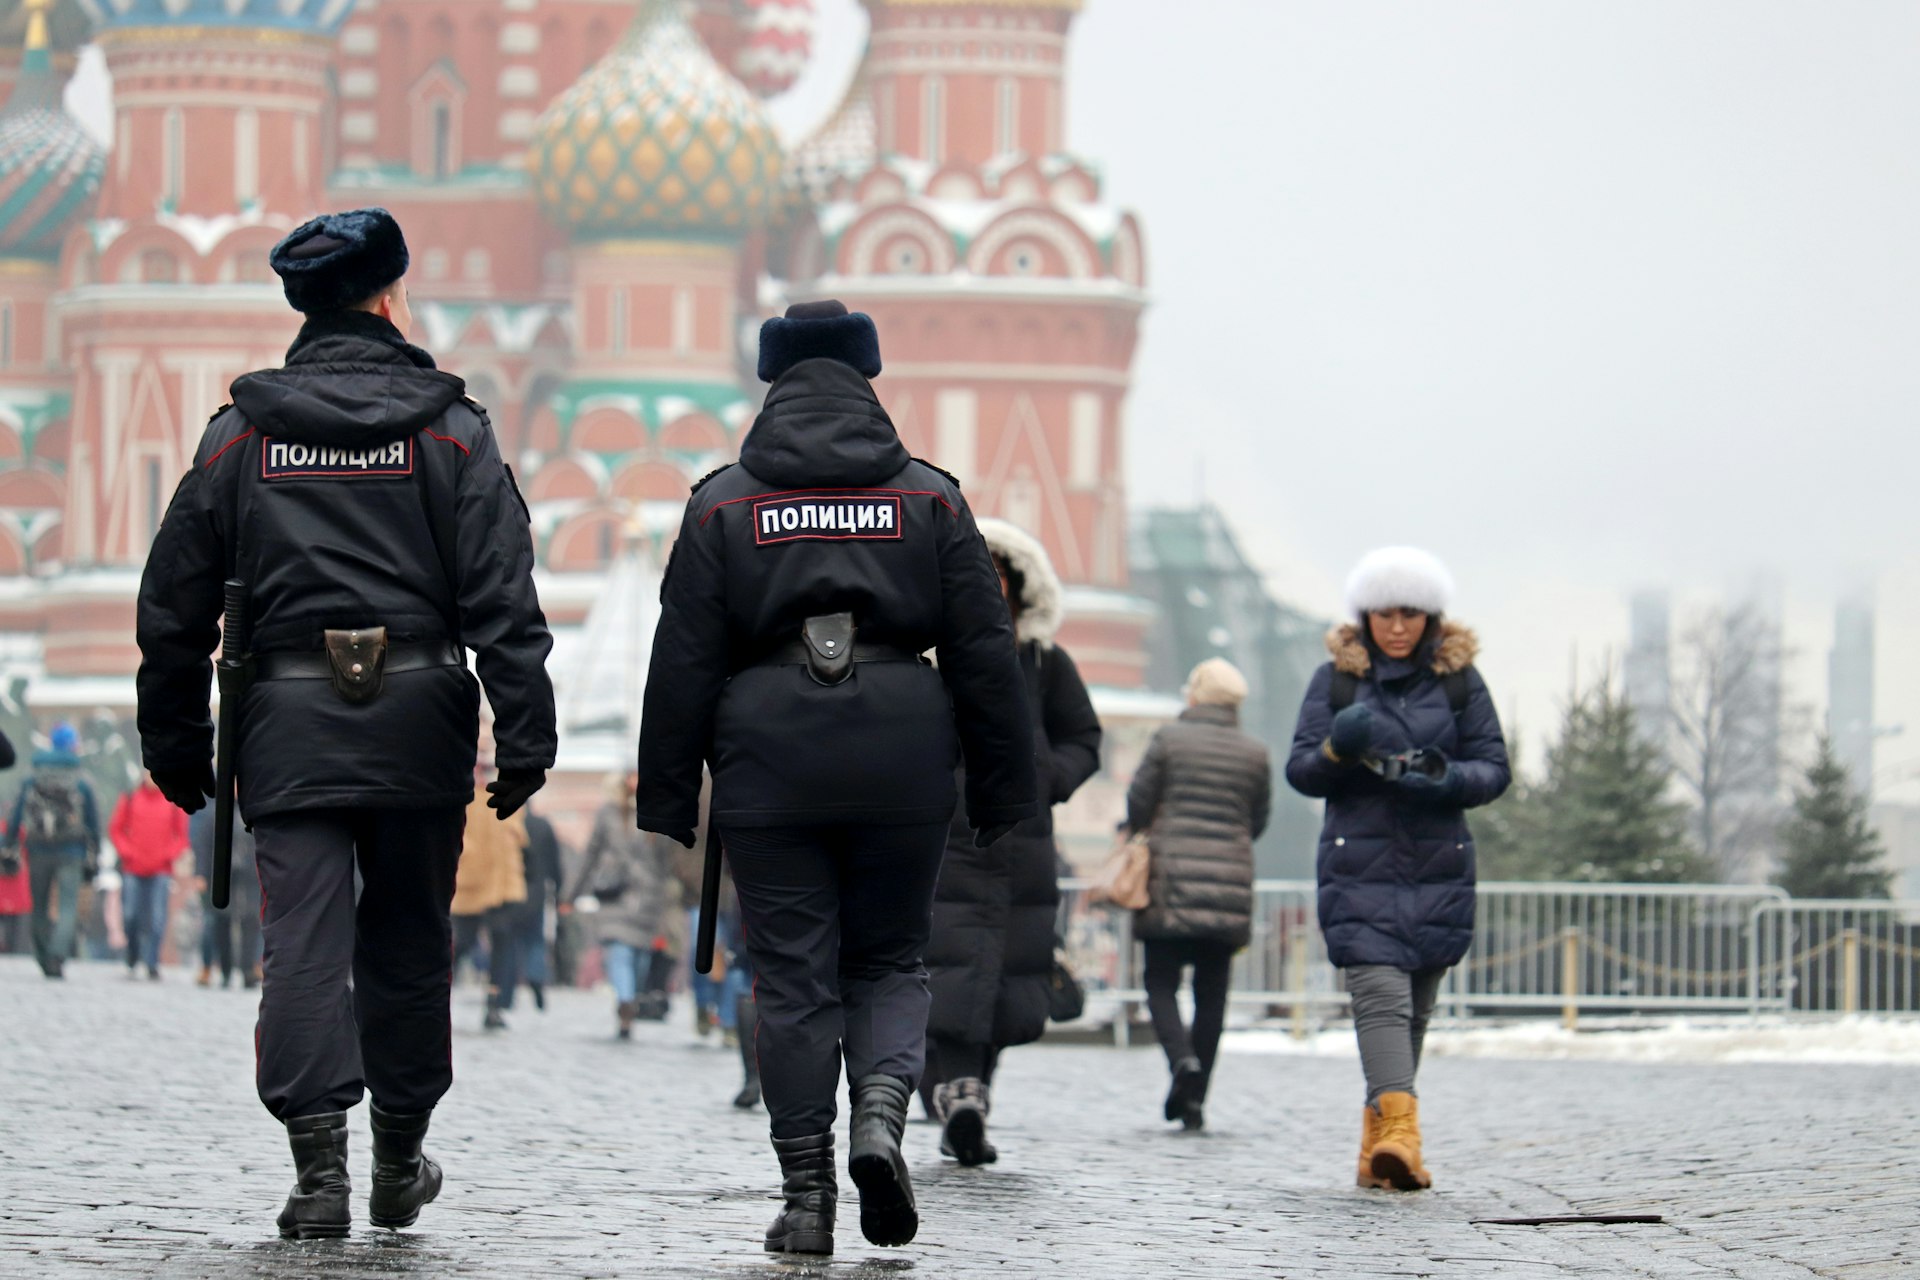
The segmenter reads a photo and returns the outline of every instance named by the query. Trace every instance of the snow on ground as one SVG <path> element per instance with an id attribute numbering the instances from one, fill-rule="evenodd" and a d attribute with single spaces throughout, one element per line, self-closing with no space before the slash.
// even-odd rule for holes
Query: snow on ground
<path id="1" fill-rule="evenodd" d="M 1791 1022 L 1778 1019 L 1677 1019 L 1654 1021 L 1597 1020 L 1572 1033 L 1547 1018 L 1496 1025 L 1431 1029 L 1425 1042 L 1427 1055 L 1481 1058 L 1614 1061 L 1653 1063 L 1759 1063 L 1920 1065 L 1920 1021 L 1864 1019 Z M 1252 1029 L 1227 1032 L 1223 1046 L 1228 1052 L 1350 1058 L 1357 1055 L 1351 1028 L 1342 1024 L 1297 1039 L 1284 1029 Z"/>

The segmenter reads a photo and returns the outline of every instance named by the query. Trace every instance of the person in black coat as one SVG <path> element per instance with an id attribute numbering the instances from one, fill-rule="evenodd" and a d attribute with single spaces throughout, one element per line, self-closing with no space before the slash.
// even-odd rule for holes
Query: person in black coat
<path id="1" fill-rule="evenodd" d="M 464 396 L 464 384 L 408 342 L 407 247 L 397 222 L 381 209 L 321 216 L 293 231 L 271 253 L 290 304 L 307 316 L 282 368 L 247 374 L 233 384 L 234 403 L 213 417 L 154 539 L 138 598 L 138 722 L 145 764 L 167 798 L 191 814 L 214 792 L 209 689 L 228 579 L 246 584 L 250 683 L 238 706 L 239 809 L 254 833 L 263 898 L 264 978 L 257 1039 L 257 1084 L 263 1103 L 287 1128 L 300 1180 L 278 1222 L 284 1237 L 339 1237 L 350 1231 L 346 1110 L 371 1092 L 374 1166 L 369 1216 L 376 1226 L 407 1227 L 440 1188 L 440 1169 L 419 1152 L 432 1110 L 451 1084 L 449 996 L 453 951 L 449 910 L 477 757 L 481 681 L 493 708 L 499 778 L 487 787 L 502 818 L 515 811 L 543 784 L 557 747 L 553 694 L 544 664 L 552 644 L 533 584 L 534 553 L 528 516 L 483 410 Z"/>
<path id="2" fill-rule="evenodd" d="M 928 1065 L 920 1087 L 930 1113 L 942 1123 L 941 1151 L 969 1167 L 998 1160 L 986 1131 L 993 1076 L 1003 1049 L 1040 1039 L 1048 1017 L 1059 896 L 1051 806 L 1063 803 L 1100 767 L 1101 726 L 1071 655 L 1054 642 L 1063 616 L 1063 590 L 1042 544 L 1004 520 L 981 519 L 978 524 L 997 566 L 1012 615 L 1035 728 L 1035 755 L 1044 801 L 1049 807 L 988 849 L 979 849 L 964 812 L 956 811 L 935 896 L 933 930 L 927 956 L 932 997 Z"/>
<path id="3" fill-rule="evenodd" d="M 1422 1159 L 1415 1081 L 1424 1035 L 1445 972 L 1468 952 L 1475 922 L 1475 849 L 1464 811 L 1496 800 L 1512 781 L 1506 746 L 1492 696 L 1474 664 L 1479 644 L 1470 630 L 1446 618 L 1453 581 L 1439 560 L 1416 548 L 1388 547 L 1364 556 L 1347 582 L 1347 603 L 1355 621 L 1336 628 L 1327 641 L 1333 660 L 1316 671 L 1305 694 L 1287 765 L 1288 781 L 1301 793 L 1327 800 L 1317 862 L 1318 916 L 1332 963 L 1344 971 L 1367 1087 L 1357 1179 L 1361 1186 L 1417 1190 L 1432 1185 Z"/>
<path id="4" fill-rule="evenodd" d="M 640 735 L 637 826 L 693 845 L 705 762 L 712 770 L 711 816 L 737 890 L 756 987 L 758 1063 L 787 1202 L 765 1238 L 769 1252 L 830 1253 L 837 1192 L 832 1135 L 841 1060 L 854 1086 L 849 1171 L 861 1194 L 861 1230 L 876 1245 L 911 1242 L 919 1221 L 899 1140 L 924 1061 L 928 998 L 924 960 L 935 880 L 956 801 L 955 766 L 964 755 L 967 814 L 986 846 L 1038 811 L 1031 712 L 997 572 L 956 480 L 909 456 L 869 383 L 882 367 L 873 321 L 834 302 L 797 305 L 762 328 L 760 376 L 773 384 L 735 464 L 696 485 L 666 571 Z"/>

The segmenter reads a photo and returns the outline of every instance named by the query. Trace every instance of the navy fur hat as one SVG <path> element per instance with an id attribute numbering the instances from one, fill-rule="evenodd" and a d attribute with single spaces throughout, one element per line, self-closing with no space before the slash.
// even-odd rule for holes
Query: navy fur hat
<path id="1" fill-rule="evenodd" d="M 399 224 L 386 209 L 370 208 L 319 216 L 299 227 L 273 248 L 270 258 L 272 268 L 282 279 L 287 300 L 294 309 L 307 314 L 345 309 L 366 301 L 404 276 L 410 266 L 410 255 Z"/>
<path id="2" fill-rule="evenodd" d="M 800 361 L 817 358 L 833 359 L 851 367 L 870 380 L 883 371 L 878 336 L 873 320 L 864 313 L 850 313 L 842 302 L 829 300 L 791 305 L 783 317 L 770 318 L 761 326 L 758 378 L 771 384 Z"/>

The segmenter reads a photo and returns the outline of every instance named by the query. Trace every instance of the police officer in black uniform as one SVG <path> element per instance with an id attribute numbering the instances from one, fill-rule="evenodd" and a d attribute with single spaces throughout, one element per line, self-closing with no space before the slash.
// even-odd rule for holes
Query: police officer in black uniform
<path id="1" fill-rule="evenodd" d="M 256 1038 L 258 1094 L 288 1131 L 299 1180 L 277 1224 L 286 1238 L 343 1237 L 350 1227 L 346 1113 L 370 1089 L 374 1163 L 368 1217 L 378 1227 L 410 1226 L 441 1186 L 440 1168 L 420 1152 L 432 1109 L 451 1084 L 449 998 L 452 952 L 449 907 L 474 775 L 481 689 L 464 658 L 471 648 L 493 709 L 498 779 L 486 788 L 503 819 L 541 787 L 556 750 L 554 702 L 544 663 L 552 643 L 535 592 L 529 519 L 483 410 L 422 350 L 408 343 L 407 250 L 399 225 L 382 209 L 322 216 L 291 233 L 271 254 L 290 303 L 307 317 L 283 368 L 244 375 L 207 429 L 154 541 L 139 594 L 139 723 L 145 763 L 165 795 L 191 813 L 213 792 L 209 683 L 226 579 L 246 584 L 252 682 L 241 701 L 238 743 L 239 810 L 254 831 L 263 897 L 264 984 Z"/>
<path id="2" fill-rule="evenodd" d="M 861 1193 L 861 1230 L 873 1244 L 905 1245 L 917 1232 L 918 1216 L 899 1140 L 923 1061 L 929 998 L 923 960 L 944 836 L 955 806 L 955 766 L 964 753 L 969 817 L 984 845 L 1038 810 L 1032 725 L 1008 613 L 988 550 L 954 478 L 909 456 L 868 382 L 882 370 L 877 332 L 869 317 L 826 302 L 799 305 L 762 327 L 759 376 L 773 385 L 735 465 L 696 486 L 666 573 L 639 746 L 638 826 L 692 844 L 705 760 L 713 771 L 711 811 L 738 894 L 758 1004 L 757 1055 L 787 1202 L 765 1237 L 769 1252 L 831 1254 L 837 1191 L 832 1131 L 842 1057 L 854 1092 L 848 1172 Z"/>

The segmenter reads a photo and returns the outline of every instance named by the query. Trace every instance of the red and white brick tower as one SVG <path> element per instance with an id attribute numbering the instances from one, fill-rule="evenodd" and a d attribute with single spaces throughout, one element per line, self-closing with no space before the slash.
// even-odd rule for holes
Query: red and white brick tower
<path id="1" fill-rule="evenodd" d="M 865 63 L 839 113 L 797 156 L 793 174 L 818 206 L 788 249 L 792 296 L 836 296 L 875 317 L 887 368 L 876 386 L 911 450 L 958 474 L 977 510 L 1009 519 L 1040 536 L 1073 595 L 1064 639 L 1093 683 L 1128 689 L 1143 681 L 1142 637 L 1150 613 L 1127 593 L 1127 525 L 1123 462 L 1125 406 L 1145 289 L 1141 231 L 1132 215 L 1102 203 L 1099 175 L 1065 149 L 1063 83 L 1069 30 L 1080 0 L 866 0 L 873 27 Z"/>

